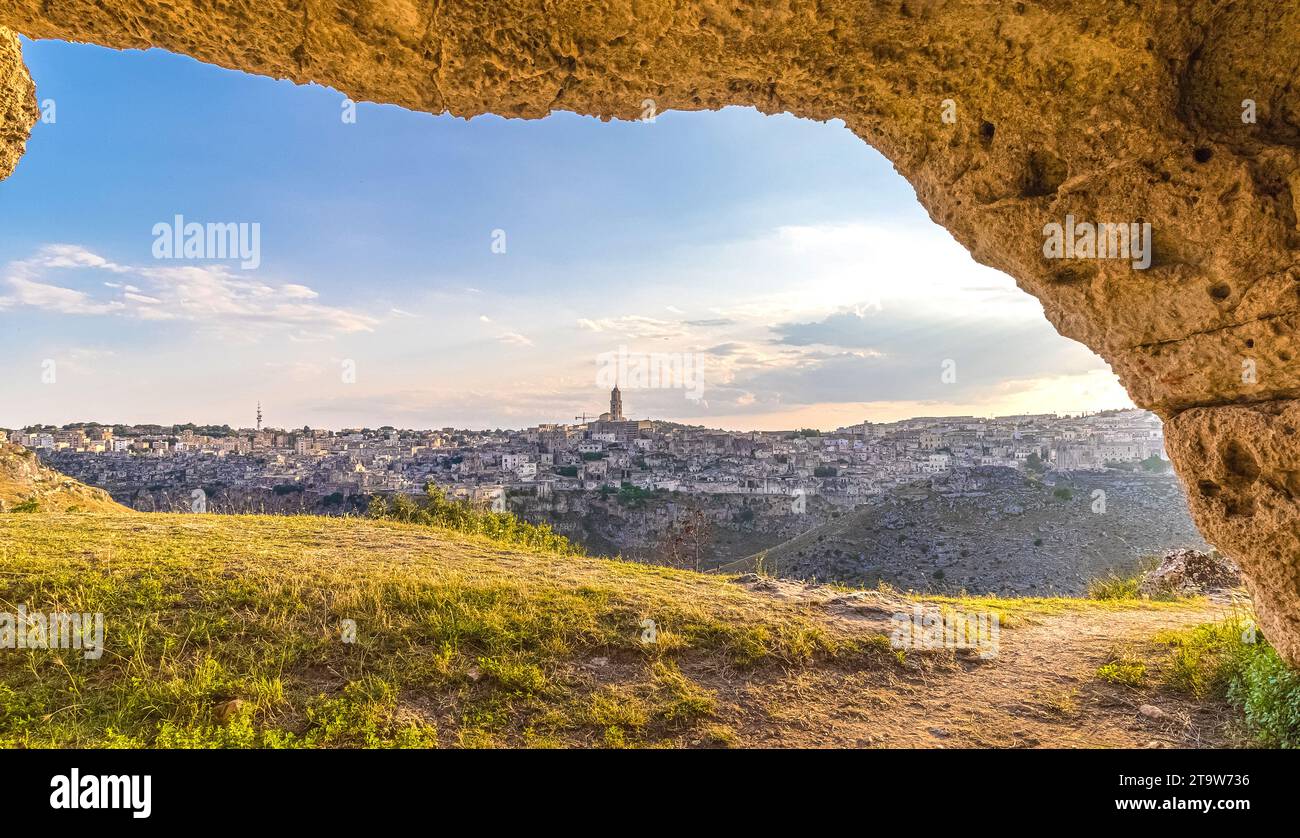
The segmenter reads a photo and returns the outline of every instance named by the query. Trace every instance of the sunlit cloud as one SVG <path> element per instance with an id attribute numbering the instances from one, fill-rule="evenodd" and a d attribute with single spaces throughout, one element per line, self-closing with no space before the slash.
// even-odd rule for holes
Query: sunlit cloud
<path id="1" fill-rule="evenodd" d="M 153 321 L 180 320 L 215 326 L 223 324 L 246 329 L 251 326 L 308 328 L 318 334 L 371 332 L 379 321 L 370 315 L 316 302 L 320 294 L 302 283 L 271 284 L 224 265 L 130 266 L 114 263 L 78 245 L 59 244 L 42 247 L 32 257 L 8 263 L 0 277 L 0 307 L 28 307 L 64 315 L 115 316 Z M 75 282 L 84 271 L 104 271 L 132 277 L 133 282 L 102 281 L 98 287 L 108 290 L 97 295 L 62 284 L 56 284 L 48 274 L 70 270 L 67 280 Z"/>
<path id="2" fill-rule="evenodd" d="M 533 346 L 533 341 L 527 337 L 516 332 L 506 332 L 499 335 L 497 338 L 500 342 L 515 346 Z"/>

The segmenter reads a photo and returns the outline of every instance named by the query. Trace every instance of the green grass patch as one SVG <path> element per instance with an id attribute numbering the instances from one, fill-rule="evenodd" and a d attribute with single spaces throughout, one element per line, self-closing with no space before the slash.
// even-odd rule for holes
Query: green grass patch
<path id="1" fill-rule="evenodd" d="M 561 554 L 582 555 L 584 551 L 565 537 L 556 533 L 547 525 L 527 522 L 508 512 L 481 507 L 464 500 L 452 500 L 437 484 L 429 483 L 422 498 L 414 499 L 408 495 L 376 496 L 369 502 L 368 515 L 372 518 L 435 527 L 461 533 L 484 536 L 500 544 Z"/>
<path id="2" fill-rule="evenodd" d="M 1300 673 L 1290 668 L 1258 633 L 1251 620 L 1238 616 L 1220 622 L 1200 625 L 1186 630 L 1161 633 L 1154 639 L 1170 648 L 1169 659 L 1163 670 L 1163 682 L 1167 687 L 1201 698 L 1213 696 L 1223 698 L 1242 710 L 1248 732 L 1260 745 L 1282 748 L 1300 748 Z"/>
<path id="3" fill-rule="evenodd" d="M 0 611 L 104 613 L 106 628 L 104 656 L 90 661 L 77 650 L 0 650 L 0 747 L 286 748 L 572 746 L 648 747 L 734 742 L 719 673 L 791 671 L 828 664 L 859 670 L 895 667 L 902 656 L 884 636 L 852 635 L 810 606 L 758 593 L 719 576 L 577 555 L 558 543 L 481 528 L 464 531 L 425 520 L 164 514 L 0 515 Z M 1182 605 L 1132 600 L 924 596 L 924 600 L 966 612 L 994 610 L 1005 625 L 1037 614 Z"/>
<path id="4" fill-rule="evenodd" d="M 1138 589 L 1141 579 L 1141 575 L 1121 577 L 1112 573 L 1110 575 L 1089 581 L 1087 589 L 1087 595 L 1089 599 L 1098 600 L 1130 600 L 1138 598 Z"/>
<path id="5" fill-rule="evenodd" d="M 946 596 L 910 595 L 910 599 L 956 609 L 968 613 L 986 611 L 997 615 L 1001 628 L 1014 628 L 1038 617 L 1074 612 L 1091 612 L 1176 609 L 1192 606 L 1200 602 L 1200 598 L 1172 600 L 1151 600 L 1139 598 L 1111 598 L 1101 599 L 1074 597 L 1052 597 Z"/>
<path id="6" fill-rule="evenodd" d="M 553 746 L 600 743 L 643 746 L 699 739 L 693 728 L 713 722 L 718 698 L 682 673 L 701 663 L 708 671 L 810 666 L 831 658 L 872 666 L 881 658 L 869 641 L 836 635 L 808 609 L 751 592 L 723 578 L 505 544 L 488 537 L 390 521 L 281 516 L 47 514 L 0 516 L 0 613 L 71 611 L 105 614 L 105 651 L 101 660 L 86 660 L 80 650 L 0 650 L 0 747 L 300 747 Z M 620 662 L 606 670 L 590 670 L 585 663 L 596 656 Z"/>
<path id="7" fill-rule="evenodd" d="M 1097 669 L 1096 676 L 1104 681 L 1136 688 L 1141 686 L 1145 681 L 1147 674 L 1147 666 L 1144 660 L 1132 651 L 1124 650 L 1112 650 L 1107 662 Z"/>

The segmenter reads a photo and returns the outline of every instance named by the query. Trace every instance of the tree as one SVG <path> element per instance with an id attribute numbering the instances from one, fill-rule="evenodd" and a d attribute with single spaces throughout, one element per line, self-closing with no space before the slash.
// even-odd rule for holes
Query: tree
<path id="1" fill-rule="evenodd" d="M 1140 462 L 1143 470 L 1152 473 L 1161 473 L 1165 472 L 1170 468 L 1169 463 L 1162 458 L 1158 454 L 1154 454 Z"/>
<path id="2" fill-rule="evenodd" d="M 711 526 L 707 516 L 701 508 L 693 507 L 682 515 L 670 526 L 657 546 L 655 562 L 671 567 L 700 570 L 705 548 L 708 544 L 711 536 Z"/>
<path id="3" fill-rule="evenodd" d="M 620 487 L 618 492 L 617 499 L 621 505 L 633 508 L 640 508 L 646 506 L 646 501 L 652 493 L 647 490 L 635 486 L 629 483 L 623 483 Z"/>

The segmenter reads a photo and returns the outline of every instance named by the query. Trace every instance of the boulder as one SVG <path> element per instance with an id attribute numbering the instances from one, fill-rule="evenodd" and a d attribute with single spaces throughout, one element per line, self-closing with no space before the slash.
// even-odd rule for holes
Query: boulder
<path id="1" fill-rule="evenodd" d="M 1215 551 L 1206 552 L 1190 549 L 1179 549 L 1168 552 L 1156 568 L 1144 575 L 1138 589 L 1139 593 L 1146 596 L 1177 595 L 1193 595 L 1239 587 L 1243 583 L 1240 568 L 1230 559 Z"/>

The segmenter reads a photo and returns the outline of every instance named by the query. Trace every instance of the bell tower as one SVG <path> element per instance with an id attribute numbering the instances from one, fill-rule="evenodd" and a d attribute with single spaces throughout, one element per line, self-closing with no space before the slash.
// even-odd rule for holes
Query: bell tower
<path id="1" fill-rule="evenodd" d="M 611 392 L 610 399 L 610 404 L 609 417 L 611 421 L 623 421 L 622 402 L 621 392 L 616 383 Z"/>

